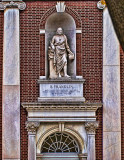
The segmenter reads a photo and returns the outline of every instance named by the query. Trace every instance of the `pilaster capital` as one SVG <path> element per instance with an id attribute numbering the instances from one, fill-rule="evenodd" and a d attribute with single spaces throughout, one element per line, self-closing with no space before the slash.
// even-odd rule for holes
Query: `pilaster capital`
<path id="1" fill-rule="evenodd" d="M 37 129 L 40 125 L 40 123 L 38 122 L 28 121 L 24 124 L 26 124 L 26 128 L 29 134 L 36 134 Z"/>
<path id="2" fill-rule="evenodd" d="M 95 121 L 96 122 L 85 122 L 85 128 L 87 132 L 87 134 L 95 134 L 95 132 L 99 125 L 99 122 Z"/>
<path id="3" fill-rule="evenodd" d="M 21 1 L 16 2 L 12 1 L 8 2 L 0 2 L 0 10 L 5 10 L 7 8 L 18 8 L 20 10 L 24 10 L 26 7 L 26 3 Z"/>
<path id="4" fill-rule="evenodd" d="M 100 9 L 104 9 L 106 7 L 106 3 L 105 0 L 100 0 L 97 4 L 97 8 Z"/>

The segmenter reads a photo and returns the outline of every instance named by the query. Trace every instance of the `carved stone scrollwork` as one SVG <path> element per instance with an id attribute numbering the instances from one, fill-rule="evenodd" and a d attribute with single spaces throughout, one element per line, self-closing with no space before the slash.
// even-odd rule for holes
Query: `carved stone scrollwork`
<path id="1" fill-rule="evenodd" d="M 40 123 L 38 122 L 33 122 L 27 121 L 26 124 L 26 128 L 28 132 L 28 133 L 32 134 L 36 134 L 37 129 L 40 125 Z"/>
<path id="2" fill-rule="evenodd" d="M 21 10 L 24 10 L 26 7 L 26 3 L 24 2 L 14 2 L 12 1 L 8 3 L 4 2 L 0 2 L 0 10 L 5 10 L 7 8 L 17 8 Z"/>
<path id="3" fill-rule="evenodd" d="M 95 122 L 97 121 L 93 122 L 86 122 L 85 124 L 85 128 L 88 134 L 95 134 L 95 132 L 99 125 L 99 122 Z"/>

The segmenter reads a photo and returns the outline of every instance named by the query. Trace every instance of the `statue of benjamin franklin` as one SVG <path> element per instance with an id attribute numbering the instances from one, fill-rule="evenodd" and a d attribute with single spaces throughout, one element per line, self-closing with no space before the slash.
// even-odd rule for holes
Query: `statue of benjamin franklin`
<path id="1" fill-rule="evenodd" d="M 74 55 L 70 50 L 69 46 L 67 42 L 67 38 L 63 33 L 63 32 L 62 28 L 58 28 L 56 34 L 57 35 L 54 35 L 50 44 L 49 51 L 49 59 L 52 53 L 54 59 L 53 62 L 54 69 L 56 73 L 57 76 L 60 77 L 70 77 L 67 73 L 67 55 L 69 58 L 69 60 L 73 60 L 74 59 Z"/>

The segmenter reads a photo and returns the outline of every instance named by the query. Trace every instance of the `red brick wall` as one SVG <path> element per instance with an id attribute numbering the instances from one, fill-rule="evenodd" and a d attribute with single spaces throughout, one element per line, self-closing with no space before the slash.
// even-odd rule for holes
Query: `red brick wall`
<path id="1" fill-rule="evenodd" d="M 84 91 L 85 96 L 87 101 L 102 101 L 102 12 L 96 8 L 96 1 L 81 1 L 79 2 L 66 2 L 66 4 L 76 10 L 81 17 L 83 26 L 82 31 L 83 29 L 82 40 L 82 44 L 81 44 L 79 34 L 77 37 L 77 61 L 80 63 L 77 63 L 77 74 L 82 75 L 86 79 Z M 27 7 L 25 11 L 21 11 L 20 16 L 20 29 L 21 37 L 20 35 L 21 41 L 21 57 L 20 55 L 21 61 L 21 102 L 33 102 L 37 100 L 38 94 L 38 89 L 37 80 L 40 75 L 45 75 L 44 62 L 44 55 L 45 57 L 44 48 L 44 36 L 39 36 L 39 26 L 40 20 L 45 11 L 54 5 L 55 5 L 55 2 L 48 2 L 27 2 Z M 3 12 L 0 12 L 0 159 L 2 159 L 2 68 L 3 46 Z M 25 110 L 21 107 L 21 160 L 27 160 L 28 143 L 27 138 L 27 132 L 25 128 L 25 123 L 27 114 Z M 123 154 L 124 146 L 124 97 L 124 53 L 121 49 L 121 55 L 120 59 L 121 63 L 121 104 L 122 126 L 122 159 L 124 159 L 124 152 Z M 97 110 L 97 119 L 101 122 L 96 134 L 96 160 L 102 160 L 102 109 Z M 78 46 L 82 45 L 82 55 L 81 50 Z"/>
<path id="2" fill-rule="evenodd" d="M 41 76 L 45 76 L 45 35 L 41 35 L 40 38 L 40 58 L 41 56 L 40 61 L 40 74 Z"/>
<path id="3" fill-rule="evenodd" d="M 70 7 L 75 10 L 78 14 L 82 21 L 82 42 L 81 39 L 81 35 L 77 35 L 77 75 L 82 75 L 86 80 L 84 87 L 84 95 L 87 101 L 92 102 L 102 102 L 102 11 L 98 10 L 96 6 L 97 1 L 71 1 L 73 2 L 66 1 L 66 5 Z M 45 42 L 44 37 L 39 35 L 39 31 L 40 21 L 45 12 L 57 3 L 54 1 L 33 1 L 31 2 L 26 2 L 27 6 L 26 10 L 20 12 L 20 34 L 21 43 L 20 41 L 21 49 L 21 54 L 20 58 L 21 62 L 21 102 L 32 102 L 37 101 L 38 93 L 38 89 L 37 80 L 40 75 L 45 75 L 45 50 L 44 46 Z M 27 114 L 25 110 L 21 106 L 21 160 L 26 160 L 28 155 L 27 152 L 28 150 L 27 132 L 25 128 L 25 123 Z M 97 110 L 97 118 L 100 122 L 100 126 L 96 134 L 96 154 L 97 160 L 102 160 L 102 109 Z M 82 47 L 82 53 L 81 50 L 81 45 Z"/>
<path id="4" fill-rule="evenodd" d="M 3 19 L 3 12 L 0 12 L 0 159 L 2 160 L 2 66 L 3 52 L 3 22 L 4 24 Z"/>
<path id="5" fill-rule="evenodd" d="M 124 160 L 124 53 L 122 49 L 121 48 L 120 57 L 120 62 L 121 68 L 120 66 L 121 78 L 121 134 L 122 140 L 121 138 L 122 142 L 121 144 L 122 146 L 122 155 L 121 153 L 122 160 Z"/>

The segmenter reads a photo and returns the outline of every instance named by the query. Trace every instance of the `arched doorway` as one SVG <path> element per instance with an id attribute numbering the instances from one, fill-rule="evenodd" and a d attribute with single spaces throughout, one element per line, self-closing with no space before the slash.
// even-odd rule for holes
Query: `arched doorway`
<path id="1" fill-rule="evenodd" d="M 76 140 L 70 135 L 66 133 L 57 132 L 57 133 L 52 134 L 47 137 L 44 141 L 41 148 L 42 159 L 40 160 L 79 160 L 78 156 L 79 152 L 79 146 Z"/>

